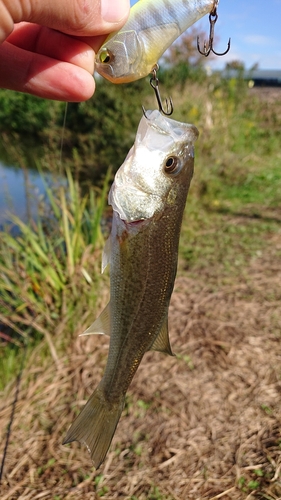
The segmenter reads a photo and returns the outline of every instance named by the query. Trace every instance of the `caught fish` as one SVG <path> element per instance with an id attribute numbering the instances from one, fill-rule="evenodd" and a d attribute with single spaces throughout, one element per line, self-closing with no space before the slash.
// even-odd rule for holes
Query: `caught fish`
<path id="1" fill-rule="evenodd" d="M 86 330 L 85 334 L 102 333 L 110 335 L 109 354 L 103 378 L 67 433 L 64 444 L 77 440 L 86 445 L 96 468 L 103 462 L 111 442 L 123 409 L 127 390 L 146 351 L 157 350 L 172 355 L 168 334 L 168 308 L 174 284 L 177 266 L 178 247 L 182 218 L 191 179 L 193 174 L 194 156 L 194 145 L 198 132 L 195 126 L 178 122 L 163 116 L 158 110 L 146 112 L 140 122 L 134 144 L 116 175 L 109 194 L 109 203 L 113 208 L 113 219 L 111 233 L 104 250 L 102 268 L 110 264 L 110 302 L 95 322 Z"/>
<path id="2" fill-rule="evenodd" d="M 164 52 L 185 30 L 205 15 L 211 12 L 218 3 L 218 0 L 140 0 L 131 8 L 129 17 L 123 28 L 109 36 L 97 54 L 95 67 L 99 74 L 114 83 L 124 83 L 137 80 L 148 75 Z"/>

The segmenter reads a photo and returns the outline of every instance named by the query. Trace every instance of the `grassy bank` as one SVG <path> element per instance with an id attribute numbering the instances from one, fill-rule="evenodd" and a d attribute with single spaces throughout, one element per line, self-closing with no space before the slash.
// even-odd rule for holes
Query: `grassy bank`
<path id="1" fill-rule="evenodd" d="M 179 274 L 171 309 L 170 328 L 176 359 L 148 353 L 129 391 L 126 408 L 105 465 L 99 472 L 92 468 L 86 450 L 75 445 L 63 448 L 60 443 L 68 426 L 101 377 L 107 354 L 107 340 L 100 337 L 79 339 L 77 335 L 93 320 L 96 312 L 105 303 L 108 286 L 100 282 L 99 272 L 102 238 L 98 226 L 108 188 L 106 184 L 103 192 L 90 191 L 86 200 L 69 175 L 67 190 L 50 194 L 54 224 L 53 230 L 47 229 L 43 221 L 31 227 L 22 227 L 22 237 L 16 240 L 5 232 L 0 241 L 1 319 L 18 334 L 13 339 L 22 346 L 28 333 L 41 338 L 27 358 L 4 478 L 2 498 L 43 498 L 54 500 L 117 498 L 132 500 L 259 499 L 275 500 L 281 496 L 280 471 L 280 349 L 281 189 L 280 129 L 281 125 L 281 92 L 270 93 L 248 89 L 241 80 L 225 82 L 211 80 L 206 83 L 187 82 L 181 87 L 171 89 L 175 109 L 174 118 L 194 123 L 201 133 L 196 146 L 195 172 L 187 203 L 180 246 Z M 1 417 L 7 426 L 14 387 L 13 381 L 22 351 L 16 346 L 1 353 L 7 356 L 2 365 L 2 402 Z M 156 106 L 152 95 L 143 99 L 147 108 Z"/>
<path id="2" fill-rule="evenodd" d="M 17 216 L 12 216 L 13 226 L 7 227 L 0 235 L 0 322 L 6 333 L 2 333 L 2 362 L 0 368 L 0 389 L 4 388 L 6 384 L 17 371 L 22 350 L 25 346 L 30 352 L 42 338 L 47 342 L 52 359 L 58 364 L 56 341 L 59 337 L 60 349 L 67 345 L 78 325 L 82 325 L 91 310 L 95 310 L 100 278 L 100 255 L 104 240 L 101 230 L 101 221 L 106 203 L 109 186 L 110 173 L 105 177 L 102 189 L 90 188 L 87 194 L 82 194 L 81 189 L 68 170 L 66 185 L 57 188 L 46 185 L 46 198 L 36 221 L 24 223 Z M 12 230 L 14 225 L 17 229 L 17 237 Z"/>

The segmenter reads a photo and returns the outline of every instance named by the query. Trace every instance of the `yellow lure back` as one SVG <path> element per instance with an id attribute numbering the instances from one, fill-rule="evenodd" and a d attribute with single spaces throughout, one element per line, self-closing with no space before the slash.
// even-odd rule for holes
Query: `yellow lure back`
<path id="1" fill-rule="evenodd" d="M 167 48 L 189 27 L 205 15 L 211 12 L 218 2 L 217 0 L 140 0 L 131 8 L 128 20 L 122 29 L 110 35 L 98 52 L 96 58 L 95 68 L 99 74 L 114 83 L 125 83 L 137 80 L 148 75 Z"/>

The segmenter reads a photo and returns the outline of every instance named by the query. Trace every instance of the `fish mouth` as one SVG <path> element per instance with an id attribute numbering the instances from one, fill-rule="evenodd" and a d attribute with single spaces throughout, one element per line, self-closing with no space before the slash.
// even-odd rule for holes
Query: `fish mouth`
<path id="1" fill-rule="evenodd" d="M 151 219 L 149 218 L 147 219 L 140 219 L 128 221 L 129 220 L 123 220 L 123 221 L 127 227 L 131 227 L 135 228 L 145 224 L 146 223 Z"/>
<path id="2" fill-rule="evenodd" d="M 98 60 L 98 56 L 96 57 L 95 66 L 95 70 L 102 76 L 108 79 L 113 82 L 114 80 L 114 74 L 112 66 L 109 64 L 102 63 Z"/>
<path id="3" fill-rule="evenodd" d="M 127 225 L 134 225 L 132 226 L 138 225 L 142 223 L 146 220 L 148 219 L 137 219 L 139 220 L 129 221 L 125 221 Z"/>
<path id="4" fill-rule="evenodd" d="M 163 116 L 159 110 L 145 110 L 144 115 L 146 119 L 148 126 L 157 131 L 161 136 L 165 135 L 171 137 L 174 142 L 183 141 L 188 143 L 187 146 L 188 147 L 192 146 L 198 137 L 199 133 L 196 127 L 192 124 L 184 123 L 180 123 L 167 116 Z"/>
<path id="5" fill-rule="evenodd" d="M 129 83 L 137 79 L 138 77 L 133 75 L 127 74 L 123 72 L 117 75 L 115 69 L 110 64 L 106 64 L 99 62 L 96 59 L 95 65 L 95 69 L 99 75 L 106 79 L 112 83 L 118 84 L 125 83 Z"/>
<path id="6" fill-rule="evenodd" d="M 127 233 L 132 235 L 132 236 L 144 230 L 151 222 L 153 218 L 154 217 L 144 218 L 138 218 L 134 220 L 125 220 L 123 219 L 118 215 L 119 220 L 121 224 L 122 224 L 124 229 Z"/>

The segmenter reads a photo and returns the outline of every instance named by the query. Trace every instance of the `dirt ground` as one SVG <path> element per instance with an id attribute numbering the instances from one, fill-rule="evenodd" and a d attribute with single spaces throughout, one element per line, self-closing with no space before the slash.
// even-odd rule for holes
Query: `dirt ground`
<path id="1" fill-rule="evenodd" d="M 75 415 L 75 409 L 81 407 L 101 378 L 107 355 L 107 339 L 100 336 L 77 338 L 58 362 L 42 366 L 38 348 L 25 368 L 6 458 L 1 491 L 1 500 L 82 500 L 103 498 L 107 500 L 204 500 L 281 499 L 281 404 L 280 400 L 281 390 L 281 230 L 268 240 L 267 250 L 254 258 L 240 276 L 228 285 L 216 286 L 213 272 L 203 272 L 192 278 L 180 272 L 172 299 L 169 318 L 171 342 L 176 358 L 153 352 L 147 353 L 130 387 L 126 406 L 105 462 L 98 472 L 93 469 L 87 450 L 78 444 L 62 446 L 62 440 Z M 2 397 L 0 412 L 1 432 L 0 456 L 2 456 L 15 388 L 13 383 Z"/>

